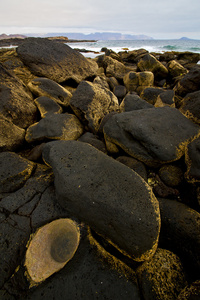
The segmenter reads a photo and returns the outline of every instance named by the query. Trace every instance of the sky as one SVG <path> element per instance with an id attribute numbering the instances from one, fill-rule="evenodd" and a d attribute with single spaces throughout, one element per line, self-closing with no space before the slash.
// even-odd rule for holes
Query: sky
<path id="1" fill-rule="evenodd" d="M 133 34 L 135 35 L 142 34 L 150 36 L 156 39 L 173 39 L 180 38 L 184 36 L 194 39 L 200 39 L 200 0 L 106 0 L 14 0 L 1 0 L 0 7 L 0 34 L 4 33 L 9 34 L 47 33 L 54 32 L 79 32 L 83 33 L 102 32 L 118 32 L 126 34 Z"/>

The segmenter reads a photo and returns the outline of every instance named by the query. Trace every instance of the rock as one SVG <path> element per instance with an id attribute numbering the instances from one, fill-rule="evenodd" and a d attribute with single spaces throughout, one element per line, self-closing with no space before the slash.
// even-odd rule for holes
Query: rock
<path id="1" fill-rule="evenodd" d="M 170 60 L 172 61 L 169 61 L 167 68 L 168 68 L 169 74 L 172 78 L 179 77 L 177 76 L 182 76 L 188 73 L 188 70 L 185 68 L 175 60 Z"/>
<path id="2" fill-rule="evenodd" d="M 175 107 L 174 95 L 174 91 L 172 90 L 167 90 L 159 94 L 156 101 L 154 105 L 155 107 L 159 107 L 168 106 Z"/>
<path id="3" fill-rule="evenodd" d="M 29 126 L 36 121 L 36 113 L 37 109 L 33 102 L 33 99 L 31 94 L 25 86 L 14 74 L 10 72 L 0 63 L 0 99 L 1 97 L 0 106 L 0 114 L 4 116 L 7 119 L 14 123 L 17 127 L 25 128 Z"/>
<path id="4" fill-rule="evenodd" d="M 200 125 L 200 91 L 195 91 L 197 92 L 190 93 L 186 95 L 183 99 L 181 103 L 180 110 L 186 117 L 190 119 L 195 123 Z"/>
<path id="5" fill-rule="evenodd" d="M 122 148 L 126 153 L 150 166 L 157 166 L 164 163 L 175 161 L 181 158 L 185 151 L 185 149 L 190 140 L 199 134 L 199 126 L 193 123 L 180 113 L 178 109 L 167 107 L 163 107 L 159 108 L 143 109 L 140 110 L 122 113 L 114 115 L 108 120 L 104 126 L 104 132 L 105 140 L 110 142 Z"/>
<path id="6" fill-rule="evenodd" d="M 103 236 L 121 251 L 136 261 L 143 261 L 150 258 L 156 251 L 160 227 L 159 209 L 157 201 L 149 187 L 142 178 L 129 168 L 109 157 L 88 144 L 75 141 L 59 141 L 46 144 L 43 150 L 43 156 L 44 160 L 47 164 L 52 166 L 55 178 L 55 185 L 57 198 L 60 205 L 65 209 L 82 221 L 87 223 L 98 233 Z"/>
<path id="7" fill-rule="evenodd" d="M 114 88 L 113 92 L 114 94 L 118 99 L 119 103 L 121 103 L 126 94 L 127 90 L 126 92 L 126 87 L 122 85 L 118 85 Z"/>
<path id="8" fill-rule="evenodd" d="M 13 192 L 20 188 L 21 188 L 31 175 L 35 167 L 34 163 L 27 160 L 12 152 L 4 152 L 0 153 L 0 193 L 8 193 Z"/>
<path id="9" fill-rule="evenodd" d="M 157 100 L 159 95 L 165 91 L 161 88 L 155 87 L 148 87 L 146 88 L 141 92 L 140 97 L 144 100 L 153 105 L 155 104 Z"/>
<path id="10" fill-rule="evenodd" d="M 50 98 L 55 101 L 59 104 L 65 106 L 65 107 L 69 106 L 69 102 L 72 96 L 72 94 L 66 89 L 54 81 L 47 78 L 36 78 L 27 84 L 32 93 L 37 97 L 44 96 Z"/>
<path id="11" fill-rule="evenodd" d="M 200 227 L 200 214 L 196 211 L 183 204 L 176 201 L 175 200 L 163 199 L 160 198 L 159 201 L 161 214 L 162 224 L 161 232 L 160 237 L 160 241 L 161 245 L 166 247 L 175 253 L 178 254 L 185 265 L 186 266 L 191 268 L 194 276 L 196 271 L 197 276 L 199 275 L 200 261 L 200 254 L 199 250 L 200 244 L 200 237 L 199 233 Z"/>
<path id="12" fill-rule="evenodd" d="M 153 108 L 154 106 L 141 98 L 136 94 L 132 93 L 128 93 L 121 103 L 120 106 L 120 111 L 123 112 L 127 112 L 135 110 L 145 109 L 149 108 Z"/>
<path id="13" fill-rule="evenodd" d="M 25 130 L 15 125 L 8 119 L 0 115 L 0 152 L 5 151 L 14 151 L 21 147 L 23 143 L 25 138 Z"/>
<path id="14" fill-rule="evenodd" d="M 160 53 L 159 60 L 159 61 L 170 62 L 168 61 L 174 60 L 178 57 L 177 56 L 174 52 L 165 52 L 161 54 Z"/>
<path id="15" fill-rule="evenodd" d="M 200 68 L 198 67 L 194 67 L 180 80 L 174 88 L 175 93 L 183 97 L 190 93 L 197 91 L 200 89 Z"/>
<path id="16" fill-rule="evenodd" d="M 24 41 L 24 43 L 18 46 L 17 51 L 18 55 L 25 65 L 29 68 L 31 72 L 37 76 L 42 77 L 46 77 L 59 83 L 69 80 L 73 80 L 78 83 L 87 78 L 95 76 L 98 67 L 95 62 L 87 59 L 81 54 L 77 51 L 62 43 L 58 43 L 47 39 L 37 38 L 29 38 Z"/>
<path id="17" fill-rule="evenodd" d="M 64 218 L 62 219 L 58 219 L 51 222 L 38 229 L 34 235 L 32 235 L 29 241 L 24 264 L 27 270 L 27 276 L 31 286 L 37 285 L 65 266 L 69 260 L 73 257 L 78 247 L 80 239 L 80 232 L 77 224 L 73 220 Z"/>
<path id="18" fill-rule="evenodd" d="M 200 182 L 200 153 L 199 155 L 200 148 L 200 137 L 199 137 L 190 143 L 188 145 L 186 149 L 185 156 L 185 161 L 187 166 L 187 170 L 185 176 L 188 182 L 194 183 L 196 182 Z"/>
<path id="19" fill-rule="evenodd" d="M 171 252 L 167 250 L 158 248 L 154 256 L 150 260 L 143 263 L 142 266 L 137 269 L 137 275 L 139 280 L 139 284 L 144 300 L 167 300 L 172 299 L 176 300 L 179 293 L 187 284 L 186 277 L 182 264 L 178 256 Z"/>
<path id="20" fill-rule="evenodd" d="M 52 99 L 48 97 L 43 96 L 36 98 L 34 101 L 40 112 L 42 118 L 43 118 L 49 114 L 57 114 L 55 113 L 61 114 L 63 110 L 61 106 L 56 102 Z"/>
<path id="21" fill-rule="evenodd" d="M 107 80 L 111 90 L 113 91 L 116 86 L 120 84 L 119 83 L 115 77 L 108 77 Z"/>
<path id="22" fill-rule="evenodd" d="M 141 162 L 131 157 L 125 156 L 119 156 L 116 160 L 121 163 L 125 165 L 133 170 L 138 174 L 146 181 L 147 181 L 147 171 L 145 165 Z"/>
<path id="23" fill-rule="evenodd" d="M 159 170 L 159 175 L 162 181 L 167 185 L 172 187 L 180 185 L 183 180 L 183 172 L 181 168 L 177 166 L 168 164 L 170 165 L 163 165 Z"/>
<path id="24" fill-rule="evenodd" d="M 102 87 L 100 88 L 104 88 L 109 89 L 109 85 L 107 81 L 107 77 L 104 75 L 99 76 L 95 77 L 95 79 L 93 81 L 94 84 L 98 84 Z"/>
<path id="25" fill-rule="evenodd" d="M 99 139 L 98 136 L 94 135 L 93 133 L 87 132 L 81 136 L 78 140 L 79 141 L 87 143 L 91 145 L 97 149 L 105 153 L 106 153 L 106 148 L 104 142 Z"/>
<path id="26" fill-rule="evenodd" d="M 28 289 L 26 297 L 20 297 L 21 300 L 31 300 L 38 299 L 36 300 L 49 299 L 65 299 L 70 298 L 75 300 L 82 299 L 118 299 L 125 300 L 129 299 L 140 300 L 140 295 L 137 283 L 136 273 L 133 270 L 118 259 L 109 254 L 90 234 L 82 230 L 80 244 L 72 260 L 60 271 L 49 278 L 35 289 Z"/>
<path id="27" fill-rule="evenodd" d="M 188 62 L 189 63 L 198 63 L 198 62 L 200 59 L 200 54 L 198 53 L 197 53 L 186 51 L 187 52 L 182 52 L 178 53 L 177 58 L 179 60 L 184 60 Z"/>
<path id="28" fill-rule="evenodd" d="M 116 96 L 109 90 L 105 88 L 103 88 L 97 84 L 93 84 L 87 81 L 82 81 L 77 88 L 70 101 L 70 105 L 77 117 L 95 133 L 99 130 L 100 123 L 104 116 L 110 112 L 119 110 L 118 100 Z"/>
<path id="29" fill-rule="evenodd" d="M 149 71 L 153 73 L 155 77 L 155 80 L 159 80 L 163 78 L 166 78 L 168 74 L 168 72 L 167 68 L 152 55 L 150 54 L 146 54 L 146 55 L 142 57 L 140 61 L 139 61 L 137 65 L 140 71 Z"/>
<path id="30" fill-rule="evenodd" d="M 152 189 L 155 195 L 158 197 L 164 198 L 173 196 L 173 197 L 177 196 L 175 197 L 179 196 L 179 192 L 178 190 L 165 185 L 162 181 L 158 175 L 152 172 L 151 172 L 148 177 L 148 183 L 149 185 Z"/>
<path id="31" fill-rule="evenodd" d="M 28 143 L 45 140 L 46 139 L 56 139 L 65 140 L 78 139 L 81 135 L 83 132 L 83 127 L 79 120 L 78 121 L 77 117 L 71 114 L 66 113 L 64 114 L 52 114 L 48 115 L 43 119 L 29 127 L 27 130 L 25 138 Z"/>
<path id="32" fill-rule="evenodd" d="M 148 51 L 144 49 L 140 49 L 136 50 L 128 51 L 126 56 L 123 60 L 129 63 L 137 63 L 144 55 L 148 54 Z"/>
<path id="33" fill-rule="evenodd" d="M 154 76 L 152 72 L 144 71 L 146 72 L 130 72 L 125 75 L 123 79 L 125 87 L 126 87 L 127 91 L 131 92 L 135 91 L 136 92 L 139 94 L 147 87 L 152 86 L 154 82 Z"/>
<path id="34" fill-rule="evenodd" d="M 27 159 L 35 162 L 39 160 L 41 158 L 42 154 L 42 149 L 45 143 L 42 143 L 38 145 L 33 148 L 28 152 L 26 157 Z"/>
<path id="35" fill-rule="evenodd" d="M 184 288 L 179 295 L 177 299 L 178 300 L 198 300 L 200 297 L 200 280 L 196 280 L 196 281 L 189 285 Z"/>

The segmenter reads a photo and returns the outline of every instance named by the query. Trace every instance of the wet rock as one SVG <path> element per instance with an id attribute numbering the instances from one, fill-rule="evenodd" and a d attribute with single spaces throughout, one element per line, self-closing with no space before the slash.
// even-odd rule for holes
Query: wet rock
<path id="1" fill-rule="evenodd" d="M 200 88 L 200 68 L 198 67 L 194 67 L 180 80 L 174 88 L 175 93 L 181 96 L 182 97 L 186 96 L 189 93 L 191 93 L 199 90 Z"/>
<path id="2" fill-rule="evenodd" d="M 123 112 L 127 112 L 135 110 L 145 109 L 149 108 L 153 108 L 154 106 L 141 98 L 136 94 L 132 93 L 128 93 L 121 103 L 120 106 L 120 111 Z"/>
<path id="3" fill-rule="evenodd" d="M 69 102 L 72 96 L 72 94 L 66 89 L 54 81 L 47 78 L 36 78 L 27 84 L 32 93 L 37 97 L 44 96 L 50 98 L 60 104 L 64 106 L 69 106 Z"/>
<path id="4" fill-rule="evenodd" d="M 100 140 L 97 136 L 92 133 L 88 132 L 87 132 L 81 136 L 78 140 L 79 141 L 87 143 L 91 145 L 101 151 L 105 153 L 106 153 L 106 148 L 104 142 Z"/>
<path id="5" fill-rule="evenodd" d="M 187 118 L 192 120 L 195 123 L 200 125 L 200 91 L 195 91 L 197 92 L 187 94 L 183 99 L 181 103 L 180 110 Z"/>
<path id="6" fill-rule="evenodd" d="M 137 275 L 139 280 L 139 284 L 144 300 L 165 300 L 172 299 L 176 300 L 179 293 L 187 284 L 186 277 L 182 264 L 178 256 L 171 252 L 167 250 L 158 248 L 154 256 L 150 260 L 143 263 L 142 266 L 137 269 Z"/>
<path id="7" fill-rule="evenodd" d="M 198 182 L 200 182 L 200 155 L 199 150 L 200 152 L 200 139 L 198 136 L 198 138 L 191 142 L 186 149 L 185 157 L 185 161 L 187 166 L 187 170 L 185 176 L 187 180 L 188 181 L 193 183 Z"/>
<path id="8" fill-rule="evenodd" d="M 73 257 L 76 251 L 79 244 L 80 238 L 80 232 L 78 226 L 75 222 L 70 219 L 61 219 L 55 220 L 49 223 L 38 229 L 34 235 L 31 235 L 26 253 L 25 262 L 25 266 L 27 270 L 27 275 L 30 282 L 31 286 L 37 285 L 65 266 L 69 260 Z"/>
<path id="9" fill-rule="evenodd" d="M 168 106 L 175 107 L 174 95 L 174 91 L 172 90 L 169 90 L 165 91 L 159 94 L 156 101 L 154 105 L 155 107 L 159 107 Z"/>
<path id="10" fill-rule="evenodd" d="M 138 93 L 139 94 L 147 87 L 152 86 L 154 82 L 154 76 L 152 72 L 144 71 L 146 72 L 133 72 L 133 71 L 126 74 L 123 79 L 124 83 L 124 84 L 126 87 L 127 91 L 132 92 L 134 91 Z"/>
<path id="11" fill-rule="evenodd" d="M 78 83 L 86 78 L 95 76 L 98 67 L 95 62 L 87 59 L 81 54 L 77 51 L 62 43 L 58 43 L 47 39 L 35 38 L 30 38 L 25 40 L 23 44 L 19 45 L 17 49 L 17 52 L 20 58 L 23 62 L 29 68 L 31 72 L 37 76 L 42 77 L 46 77 L 59 83 L 63 82 L 70 79 Z"/>
<path id="12" fill-rule="evenodd" d="M 1 97 L 0 106 L 0 114 L 7 119 L 12 122 L 18 127 L 25 128 L 29 126 L 36 121 L 36 113 L 37 109 L 33 101 L 32 95 L 22 82 L 14 74 L 10 72 L 0 63 L 0 99 Z"/>
<path id="13" fill-rule="evenodd" d="M 178 160 L 184 153 L 186 147 L 190 140 L 198 135 L 199 131 L 199 127 L 193 123 L 180 113 L 178 109 L 167 107 L 158 108 L 144 109 L 114 115 L 108 120 L 104 126 L 104 135 L 106 140 L 118 146 L 131 156 L 141 161 L 150 166 L 156 166 L 160 164 Z"/>
<path id="14" fill-rule="evenodd" d="M 196 211 L 190 208 L 184 204 L 178 202 L 174 200 L 164 199 L 159 198 L 160 209 L 161 213 L 162 225 L 160 237 L 160 241 L 162 246 L 166 247 L 172 251 L 178 254 L 185 265 L 189 266 L 193 271 L 193 276 L 197 272 L 196 274 L 199 274 L 200 264 L 200 255 L 199 251 L 200 243 L 200 238 L 199 234 L 200 226 L 200 214 Z"/>
<path id="15" fill-rule="evenodd" d="M 0 193 L 8 193 L 13 192 L 22 187 L 31 175 L 35 167 L 34 163 L 27 160 L 12 152 L 3 152 L 1 153 L 0 154 Z"/>
<path id="16" fill-rule="evenodd" d="M 34 124 L 28 128 L 26 134 L 25 138 L 27 142 L 32 143 L 30 142 L 41 141 L 47 139 L 51 139 L 70 140 L 79 138 L 80 136 L 83 132 L 83 127 L 79 120 L 78 121 L 77 117 L 71 114 L 66 113 L 64 114 L 51 114 L 42 119 L 37 123 Z"/>
<path id="17" fill-rule="evenodd" d="M 82 81 L 77 88 L 70 101 L 70 105 L 75 113 L 79 119 L 91 129 L 94 133 L 98 132 L 101 121 L 105 115 L 112 111 L 115 111 L 119 109 L 118 100 L 116 96 L 109 90 L 105 88 L 103 88 L 97 84 L 93 84 L 90 82 Z"/>
<path id="18" fill-rule="evenodd" d="M 159 95 L 165 91 L 161 88 L 153 87 L 149 87 L 147 88 L 146 88 L 141 92 L 140 97 L 144 100 L 153 105 L 155 104 L 157 100 Z"/>
<path id="19" fill-rule="evenodd" d="M 25 130 L 15 125 L 8 119 L 0 115 L 0 152 L 3 151 L 14 151 L 21 147 L 22 146 L 25 139 Z"/>
<path id="20" fill-rule="evenodd" d="M 34 101 L 38 108 L 40 112 L 42 118 L 44 118 L 46 115 L 54 113 L 58 113 L 58 114 L 62 113 L 63 110 L 61 106 L 55 102 L 53 99 L 43 96 L 36 98 Z"/>
<path id="21" fill-rule="evenodd" d="M 172 187 L 180 185 L 183 180 L 183 172 L 181 168 L 177 166 L 168 164 L 170 165 L 163 165 L 159 170 L 159 175 L 162 181 L 167 185 Z"/>
<path id="22" fill-rule="evenodd" d="M 109 157 L 88 144 L 75 141 L 59 141 L 46 144 L 44 148 L 43 156 L 46 163 L 52 166 L 55 177 L 55 185 L 57 198 L 60 205 L 75 216 L 90 225 L 96 231 L 103 236 L 124 253 L 128 255 L 137 261 L 142 261 L 149 258 L 156 251 L 160 227 L 159 210 L 157 201 L 149 187 L 142 178 L 129 168 Z"/>
<path id="23" fill-rule="evenodd" d="M 159 80 L 163 78 L 166 78 L 168 74 L 168 72 L 167 68 L 152 55 L 150 54 L 146 54 L 146 55 L 142 57 L 142 58 L 138 63 L 137 65 L 140 71 L 149 71 L 153 73 L 155 77 L 155 80 Z"/>
<path id="24" fill-rule="evenodd" d="M 178 300 L 198 300 L 200 297 L 200 280 L 196 280 L 196 281 L 184 288 L 179 295 L 177 299 Z"/>
<path id="25" fill-rule="evenodd" d="M 131 157 L 125 156 L 119 156 L 116 160 L 121 163 L 132 169 L 137 173 L 146 181 L 147 181 L 147 171 L 145 165 L 141 162 Z"/>

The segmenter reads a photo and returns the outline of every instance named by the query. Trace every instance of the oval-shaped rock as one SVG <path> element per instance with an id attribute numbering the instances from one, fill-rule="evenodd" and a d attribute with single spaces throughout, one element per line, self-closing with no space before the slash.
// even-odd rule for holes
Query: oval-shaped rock
<path id="1" fill-rule="evenodd" d="M 116 161 L 88 144 L 76 141 L 57 141 L 46 144 L 43 149 L 43 157 L 46 163 L 52 166 L 55 178 L 55 186 L 58 201 L 63 208 L 67 210 L 75 216 L 88 224 L 96 231 L 104 237 L 122 252 L 137 261 L 144 261 L 154 254 L 156 250 L 159 236 L 160 226 L 160 216 L 158 203 L 151 189 L 139 175 L 126 166 Z"/>
<path id="2" fill-rule="evenodd" d="M 80 238 L 80 232 L 78 227 L 76 223 L 70 219 L 58 219 L 38 229 L 34 235 L 31 238 L 28 244 L 25 261 L 25 265 L 28 273 L 28 277 L 31 281 L 31 285 L 35 285 L 38 284 L 46 279 L 54 273 L 58 271 L 65 266 L 68 261 L 73 257 L 78 247 Z"/>

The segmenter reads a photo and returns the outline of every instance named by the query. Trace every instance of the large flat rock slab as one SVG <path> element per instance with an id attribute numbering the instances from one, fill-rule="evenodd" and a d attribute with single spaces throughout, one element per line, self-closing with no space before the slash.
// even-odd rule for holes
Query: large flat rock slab
<path id="1" fill-rule="evenodd" d="M 72 79 L 77 82 L 79 82 L 87 78 L 95 75 L 98 67 L 96 63 L 90 61 L 77 51 L 64 44 L 51 41 L 46 39 L 36 38 L 29 38 L 22 44 L 17 48 L 17 52 L 20 58 L 23 62 L 30 70 L 34 75 L 41 77 L 46 77 L 59 83 L 63 82 L 67 80 Z"/>
<path id="2" fill-rule="evenodd" d="M 76 141 L 55 141 L 45 145 L 43 149 L 43 157 L 46 163 L 52 166 L 55 179 L 54 183 L 59 204 L 71 214 L 92 227 L 97 232 L 105 238 L 122 252 L 137 261 L 144 261 L 153 255 L 156 250 L 159 236 L 160 226 L 160 216 L 158 203 L 151 189 L 139 175 L 126 166 L 109 157 L 100 151 L 88 144 Z"/>
<path id="3" fill-rule="evenodd" d="M 106 140 L 122 148 L 125 152 L 150 166 L 156 166 L 163 163 L 168 163 L 180 159 L 185 152 L 185 150 L 189 142 L 198 135 L 200 131 L 200 127 L 184 116 L 178 109 L 169 107 L 161 107 L 159 108 L 155 108 L 145 109 L 117 114 L 113 115 L 106 123 L 104 127 L 104 134 Z"/>

